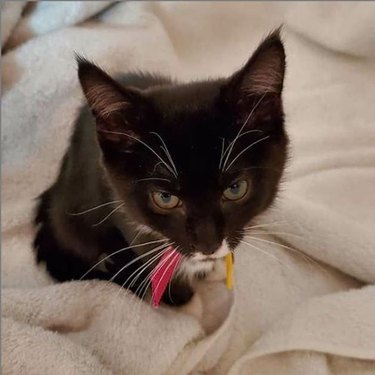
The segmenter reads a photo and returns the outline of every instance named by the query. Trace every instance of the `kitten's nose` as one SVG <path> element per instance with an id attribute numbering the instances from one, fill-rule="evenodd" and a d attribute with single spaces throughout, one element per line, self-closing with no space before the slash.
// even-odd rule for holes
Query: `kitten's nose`
<path id="1" fill-rule="evenodd" d="M 197 260 L 214 259 L 221 258 L 227 255 L 230 251 L 230 250 L 224 239 L 221 244 L 214 249 L 209 249 L 207 252 L 207 247 L 205 251 L 199 251 L 195 253 L 194 258 Z"/>
<path id="2" fill-rule="evenodd" d="M 195 221 L 194 235 L 193 242 L 194 246 L 194 251 L 196 251 L 207 256 L 214 254 L 220 247 L 223 239 L 219 232 L 218 228 L 218 224 L 214 217 L 203 217 Z"/>
<path id="3" fill-rule="evenodd" d="M 223 241 L 214 239 L 207 239 L 207 238 L 203 241 L 202 241 L 194 246 L 195 251 L 207 256 L 213 255 L 221 246 Z"/>
<path id="4" fill-rule="evenodd" d="M 205 255 L 211 255 L 215 254 L 215 252 L 219 250 L 220 246 L 220 242 L 219 244 L 216 244 L 210 247 L 203 247 L 199 249 L 199 253 L 200 252 Z"/>

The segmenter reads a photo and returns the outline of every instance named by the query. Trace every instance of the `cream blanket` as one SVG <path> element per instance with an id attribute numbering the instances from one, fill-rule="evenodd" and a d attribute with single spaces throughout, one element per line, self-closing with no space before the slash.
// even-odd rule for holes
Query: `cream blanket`
<path id="1" fill-rule="evenodd" d="M 31 8 L 20 2 L 2 4 L 2 166 L 3 170 L 2 199 L 2 373 L 15 375 L 126 374 L 182 374 L 338 375 L 375 374 L 375 278 L 375 3 L 191 2 L 119 2 L 41 2 Z M 185 79 L 229 74 L 244 62 L 262 37 L 283 21 L 288 63 L 285 94 L 287 123 L 292 142 L 292 155 L 280 197 L 274 208 L 261 218 L 248 245 L 238 249 L 235 264 L 235 291 L 228 293 L 221 280 L 221 272 L 203 285 L 197 298 L 182 311 L 163 308 L 155 310 L 133 298 L 130 294 L 104 282 L 74 282 L 55 285 L 34 263 L 31 250 L 32 230 L 29 223 L 34 198 L 53 180 L 81 99 L 72 51 L 78 51 L 113 72 L 136 68 L 167 73 Z"/>

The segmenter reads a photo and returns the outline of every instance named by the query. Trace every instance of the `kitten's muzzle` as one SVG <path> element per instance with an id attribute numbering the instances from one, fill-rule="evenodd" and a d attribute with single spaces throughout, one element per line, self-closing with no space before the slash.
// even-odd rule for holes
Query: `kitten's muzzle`
<path id="1" fill-rule="evenodd" d="M 208 260 L 213 260 L 225 257 L 230 251 L 228 245 L 225 240 L 220 244 L 221 245 L 212 251 L 207 252 L 203 252 L 197 251 L 192 255 L 191 259 L 199 261 Z"/>

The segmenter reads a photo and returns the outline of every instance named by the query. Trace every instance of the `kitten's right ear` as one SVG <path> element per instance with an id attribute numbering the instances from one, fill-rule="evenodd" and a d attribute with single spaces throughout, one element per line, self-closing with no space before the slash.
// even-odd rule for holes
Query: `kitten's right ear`
<path id="1" fill-rule="evenodd" d="M 132 100 L 130 91 L 128 92 L 99 67 L 85 59 L 77 55 L 78 71 L 78 75 L 81 86 L 89 105 L 96 117 L 105 119 L 119 111 L 125 110 Z"/>
<path id="2" fill-rule="evenodd" d="M 112 78 L 103 70 L 94 64 L 77 55 L 78 71 L 78 75 L 81 86 L 88 103 L 96 120 L 99 139 L 118 143 L 128 144 L 132 143 L 131 137 L 126 138 L 120 134 L 125 132 L 131 134 L 135 137 L 139 130 L 139 115 L 143 111 L 139 108 L 143 100 L 143 96 L 137 90 L 125 87 L 121 85 Z"/>

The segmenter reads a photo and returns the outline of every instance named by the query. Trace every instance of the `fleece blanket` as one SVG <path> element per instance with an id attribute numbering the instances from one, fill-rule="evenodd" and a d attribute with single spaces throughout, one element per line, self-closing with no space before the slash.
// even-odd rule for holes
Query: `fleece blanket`
<path id="1" fill-rule="evenodd" d="M 2 4 L 2 271 L 2 369 L 4 374 L 91 374 L 173 374 L 350 375 L 375 373 L 375 108 L 375 3 L 359 2 L 290 3 L 270 2 L 42 2 L 34 4 L 7 2 Z M 72 123 L 82 100 L 73 56 L 76 51 L 95 61 L 112 73 L 135 69 L 157 71 L 185 80 L 230 74 L 244 63 L 262 37 L 282 23 L 288 63 L 284 95 L 287 126 L 291 139 L 291 156 L 279 197 L 273 208 L 261 217 L 244 244 L 236 250 L 234 291 L 228 291 L 223 282 L 223 266 L 219 265 L 190 304 L 180 309 L 160 308 L 156 310 L 115 285 L 97 281 L 55 284 L 34 261 L 31 248 L 33 230 L 30 224 L 35 197 L 52 182 L 70 134 Z"/>

